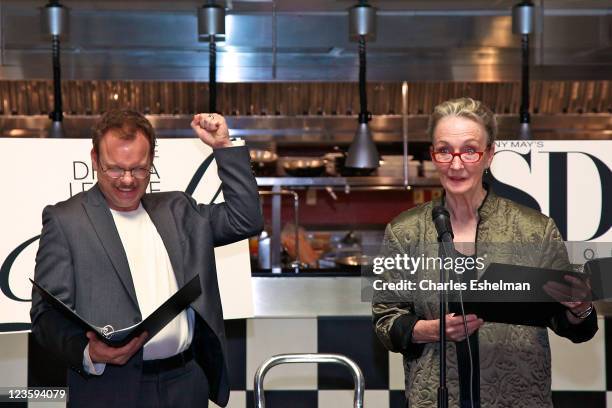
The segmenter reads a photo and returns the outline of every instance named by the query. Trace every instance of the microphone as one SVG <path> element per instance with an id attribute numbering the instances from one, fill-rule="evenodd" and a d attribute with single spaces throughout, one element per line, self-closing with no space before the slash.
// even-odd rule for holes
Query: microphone
<path id="1" fill-rule="evenodd" d="M 446 321 L 445 316 L 447 305 L 447 294 L 445 289 L 439 291 L 439 371 L 440 373 L 438 391 L 438 407 L 448 408 L 448 391 L 446 385 Z M 450 220 L 450 215 L 447 209 L 442 206 L 437 206 L 432 209 L 432 217 L 438 236 L 438 241 L 442 244 L 438 249 L 445 257 L 449 255 L 453 246 L 453 239 L 454 237 Z M 440 282 L 444 284 L 447 282 L 447 273 L 443 265 L 440 269 Z"/>
<path id="2" fill-rule="evenodd" d="M 450 215 L 448 211 L 445 207 L 441 206 L 435 206 L 432 211 L 432 219 L 438 234 L 438 242 L 448 242 L 452 243 L 454 236 L 450 220 Z"/>

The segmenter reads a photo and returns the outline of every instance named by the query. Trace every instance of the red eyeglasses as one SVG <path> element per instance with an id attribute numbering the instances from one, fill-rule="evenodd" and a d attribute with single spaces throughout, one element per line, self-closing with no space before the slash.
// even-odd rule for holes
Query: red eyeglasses
<path id="1" fill-rule="evenodd" d="M 481 159 L 485 151 L 471 151 L 455 153 L 447 152 L 440 152 L 434 151 L 433 148 L 430 149 L 432 157 L 436 162 L 441 163 L 451 163 L 457 155 L 463 163 L 475 163 L 481 160 Z"/>

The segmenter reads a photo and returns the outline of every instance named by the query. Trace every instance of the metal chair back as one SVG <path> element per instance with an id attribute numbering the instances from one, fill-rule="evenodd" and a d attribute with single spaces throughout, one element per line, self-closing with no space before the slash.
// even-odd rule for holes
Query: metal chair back
<path id="1" fill-rule="evenodd" d="M 265 374 L 273 367 L 280 364 L 301 363 L 328 363 L 344 365 L 350 370 L 353 377 L 355 386 L 354 393 L 354 408 L 363 408 L 363 404 L 365 383 L 363 375 L 359 367 L 354 361 L 347 357 L 339 354 L 305 353 L 297 354 L 284 354 L 273 356 L 263 362 L 256 372 L 254 380 L 254 396 L 256 408 L 265 408 L 265 399 L 263 385 Z"/>

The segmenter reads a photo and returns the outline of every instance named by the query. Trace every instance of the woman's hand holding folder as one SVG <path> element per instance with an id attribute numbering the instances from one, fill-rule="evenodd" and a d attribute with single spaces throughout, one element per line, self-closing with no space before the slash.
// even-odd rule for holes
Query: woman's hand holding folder
<path id="1" fill-rule="evenodd" d="M 467 328 L 467 336 L 466 334 L 463 316 L 454 313 L 446 314 L 446 338 L 451 341 L 457 342 L 465 340 L 468 336 L 472 334 L 484 324 L 484 321 L 473 314 L 469 314 L 465 316 Z M 426 343 L 439 341 L 439 337 L 440 323 L 438 318 L 431 320 L 418 320 L 413 329 L 412 339 L 413 343 Z"/>
<path id="2" fill-rule="evenodd" d="M 573 324 L 580 324 L 584 319 L 583 315 L 590 309 L 592 309 L 592 291 L 589 279 L 587 278 L 584 280 L 568 274 L 564 276 L 564 280 L 568 282 L 567 284 L 551 281 L 547 282 L 543 287 L 544 291 L 554 299 L 563 305 L 568 308 L 567 315 L 569 321 Z"/>

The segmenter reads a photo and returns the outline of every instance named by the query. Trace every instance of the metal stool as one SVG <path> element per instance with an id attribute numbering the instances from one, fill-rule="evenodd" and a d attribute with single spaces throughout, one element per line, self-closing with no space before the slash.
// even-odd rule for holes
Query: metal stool
<path id="1" fill-rule="evenodd" d="M 363 408 L 364 388 L 364 377 L 358 365 L 352 360 L 345 356 L 338 354 L 315 354 L 301 353 L 299 354 L 284 354 L 273 356 L 262 363 L 255 374 L 254 383 L 254 396 L 256 408 L 265 408 L 265 400 L 263 386 L 264 377 L 269 370 L 276 365 L 292 363 L 327 363 L 340 364 L 346 366 L 352 373 L 355 385 L 353 408 Z"/>

